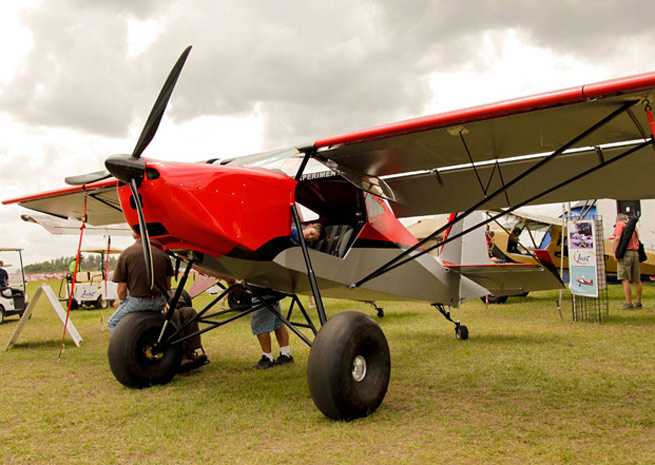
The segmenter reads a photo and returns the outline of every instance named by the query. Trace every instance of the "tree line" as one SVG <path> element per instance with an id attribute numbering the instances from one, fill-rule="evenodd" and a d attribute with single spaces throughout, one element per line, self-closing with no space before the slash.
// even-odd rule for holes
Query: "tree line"
<path id="1" fill-rule="evenodd" d="M 29 265 L 25 265 L 25 272 L 51 272 L 68 271 L 70 264 L 77 258 L 74 256 L 63 256 L 51 260 Z M 97 271 L 105 268 L 105 263 L 102 259 L 101 255 L 97 254 L 85 255 L 80 268 L 83 271 Z M 109 262 L 109 270 L 113 270 L 116 264 L 117 258 L 115 257 L 110 257 Z"/>

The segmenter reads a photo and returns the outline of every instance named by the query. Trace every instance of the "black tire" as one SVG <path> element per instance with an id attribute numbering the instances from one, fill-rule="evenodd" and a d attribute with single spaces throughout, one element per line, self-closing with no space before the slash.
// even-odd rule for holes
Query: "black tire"
<path id="1" fill-rule="evenodd" d="M 107 300 L 102 299 L 102 296 L 99 296 L 94 303 L 94 308 L 98 309 L 102 309 L 107 308 L 108 304 Z"/>
<path id="2" fill-rule="evenodd" d="M 229 292 L 227 297 L 228 307 L 231 309 L 240 309 L 246 307 L 250 307 L 252 304 L 252 296 L 243 286 L 237 286 Z"/>
<path id="3" fill-rule="evenodd" d="M 387 391 L 390 375 L 390 356 L 387 341 L 380 327 L 371 317 L 359 312 L 344 312 L 330 318 L 317 334 L 309 354 L 307 375 L 312 399 L 320 411 L 329 418 L 339 420 L 348 420 L 366 416 L 375 411 L 381 403 Z"/>
<path id="4" fill-rule="evenodd" d="M 166 384 L 173 378 L 179 367 L 182 357 L 182 345 L 178 344 L 169 347 L 159 356 L 153 356 L 150 351 L 158 339 L 165 318 L 160 312 L 133 312 L 124 317 L 116 327 L 110 338 L 108 350 L 108 359 L 111 370 L 118 381 L 125 386 L 133 388 L 142 388 L 158 384 Z M 173 333 L 175 329 L 173 325 L 169 323 L 164 339 Z"/>
<path id="5" fill-rule="evenodd" d="M 492 294 L 488 295 L 488 303 L 491 304 L 501 304 L 505 303 L 508 299 L 508 295 L 500 296 L 496 296 Z M 482 302 L 486 302 L 486 297 L 482 297 L 480 298 Z"/>
<path id="6" fill-rule="evenodd" d="M 3 306 L 1 304 L 0 306 L 0 324 L 2 324 L 4 322 L 5 318 L 5 311 Z"/>
<path id="7" fill-rule="evenodd" d="M 469 334 L 468 333 L 468 328 L 464 325 L 459 325 L 455 327 L 455 334 L 457 339 L 460 340 L 464 340 L 468 339 Z"/>
<path id="8" fill-rule="evenodd" d="M 72 299 L 71 303 L 70 310 L 77 310 L 79 307 L 77 301 L 74 299 Z"/>

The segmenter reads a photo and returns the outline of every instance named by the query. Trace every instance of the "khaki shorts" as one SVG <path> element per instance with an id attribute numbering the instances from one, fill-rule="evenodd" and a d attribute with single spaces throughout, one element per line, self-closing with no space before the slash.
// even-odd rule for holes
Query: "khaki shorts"
<path id="1" fill-rule="evenodd" d="M 635 250 L 627 250 L 623 258 L 619 259 L 617 266 L 617 278 L 622 281 L 627 280 L 631 283 L 640 281 L 640 273 L 638 252 Z"/>

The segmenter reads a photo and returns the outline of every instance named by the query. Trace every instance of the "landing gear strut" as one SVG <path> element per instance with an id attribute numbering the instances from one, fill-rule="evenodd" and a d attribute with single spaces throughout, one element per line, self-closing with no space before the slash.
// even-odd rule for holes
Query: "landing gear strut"
<path id="1" fill-rule="evenodd" d="M 445 308 L 443 304 L 432 304 L 447 320 L 455 324 L 455 335 L 458 340 L 464 340 L 468 339 L 468 329 L 465 325 L 461 325 L 459 321 L 453 320 L 450 315 L 450 310 Z"/>
<path id="2" fill-rule="evenodd" d="M 384 310 L 383 308 L 378 306 L 375 301 L 368 301 L 367 303 L 373 307 L 377 312 L 378 319 L 379 318 L 383 318 L 385 314 L 384 315 Z"/>

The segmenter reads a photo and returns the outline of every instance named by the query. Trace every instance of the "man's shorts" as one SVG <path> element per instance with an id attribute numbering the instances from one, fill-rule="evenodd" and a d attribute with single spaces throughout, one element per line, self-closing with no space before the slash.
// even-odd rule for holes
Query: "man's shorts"
<path id="1" fill-rule="evenodd" d="M 627 280 L 631 283 L 638 282 L 640 279 L 640 273 L 638 252 L 635 250 L 627 250 L 623 258 L 619 259 L 617 266 L 617 279 L 621 281 Z"/>
<path id="2" fill-rule="evenodd" d="M 250 320 L 252 332 L 255 335 L 273 332 L 279 328 L 284 324 L 280 318 L 272 313 L 268 308 L 269 307 L 262 306 L 262 308 L 251 313 Z M 277 312 L 281 314 L 281 308 L 278 300 L 272 303 L 272 306 Z M 253 307 L 260 304 L 259 298 L 253 297 L 252 302 Z"/>

